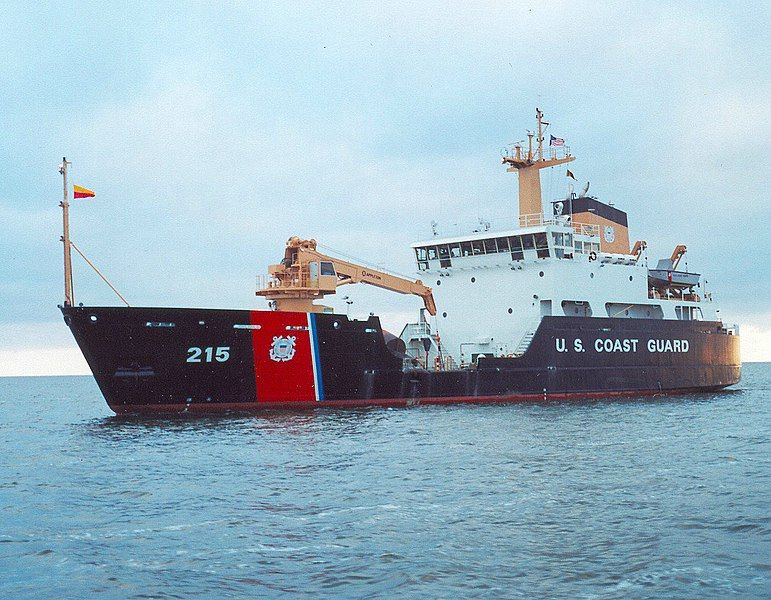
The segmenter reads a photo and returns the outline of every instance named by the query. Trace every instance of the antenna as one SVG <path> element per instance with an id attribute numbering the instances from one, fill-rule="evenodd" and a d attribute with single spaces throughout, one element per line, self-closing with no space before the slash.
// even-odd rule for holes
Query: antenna
<path id="1" fill-rule="evenodd" d="M 544 113 L 536 107 L 537 133 L 527 130 L 528 147 L 526 156 L 519 144 L 515 146 L 514 156 L 504 156 L 501 162 L 507 166 L 507 172 L 517 172 L 519 181 L 519 220 L 522 227 L 527 223 L 540 222 L 543 218 L 543 204 L 541 192 L 540 170 L 573 161 L 575 157 L 571 155 L 570 150 L 562 141 L 559 148 L 551 148 L 548 158 L 543 156 L 544 126 L 549 124 L 543 120 Z M 534 136 L 537 144 L 534 155 L 533 140 Z"/>

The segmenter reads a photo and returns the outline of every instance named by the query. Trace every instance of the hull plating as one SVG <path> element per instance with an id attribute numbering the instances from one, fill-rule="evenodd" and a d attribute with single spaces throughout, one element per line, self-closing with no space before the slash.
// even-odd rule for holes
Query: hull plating
<path id="1" fill-rule="evenodd" d="M 739 339 L 714 322 L 576 317 L 544 317 L 527 352 L 519 358 L 482 358 L 477 368 L 451 371 L 403 370 L 401 358 L 387 350 L 378 318 L 354 322 L 341 315 L 278 312 L 166 308 L 64 307 L 64 315 L 110 407 L 115 413 L 240 411 L 279 408 L 347 407 L 373 405 L 392 406 L 470 402 L 490 403 L 535 400 L 683 393 L 719 389 L 740 381 Z"/>

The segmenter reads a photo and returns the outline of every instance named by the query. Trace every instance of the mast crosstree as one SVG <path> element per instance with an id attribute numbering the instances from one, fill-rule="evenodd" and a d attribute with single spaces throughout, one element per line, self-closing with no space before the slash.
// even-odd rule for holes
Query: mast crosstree
<path id="1" fill-rule="evenodd" d="M 543 112 L 536 107 L 537 128 L 536 149 L 533 149 L 533 132 L 528 131 L 528 147 L 526 153 L 519 143 L 515 145 L 513 156 L 509 155 L 502 158 L 502 163 L 508 165 L 507 172 L 519 172 L 519 210 L 520 226 L 541 223 L 543 216 L 540 175 L 541 169 L 571 162 L 576 158 L 570 154 L 569 149 L 564 147 L 560 153 L 555 147 L 550 148 L 549 156 L 544 158 L 543 145 L 543 126 L 549 124 L 543 121 Z"/>

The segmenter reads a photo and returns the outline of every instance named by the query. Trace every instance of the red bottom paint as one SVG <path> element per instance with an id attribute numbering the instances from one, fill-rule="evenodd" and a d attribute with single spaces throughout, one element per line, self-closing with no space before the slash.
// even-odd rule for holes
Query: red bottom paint
<path id="1" fill-rule="evenodd" d="M 524 402 L 561 401 L 565 400 L 574 401 L 631 397 L 661 397 L 710 392 L 702 388 L 686 388 L 677 390 L 661 391 L 657 390 L 639 391 L 580 392 L 499 396 L 468 396 L 446 397 L 373 399 L 365 400 L 359 399 L 347 400 L 307 401 L 215 403 L 167 404 L 121 406 L 111 406 L 112 410 L 120 415 L 154 414 L 239 413 L 256 413 L 268 409 L 294 411 L 303 411 L 321 408 L 405 407 L 425 405 L 476 404 L 506 404 Z"/>

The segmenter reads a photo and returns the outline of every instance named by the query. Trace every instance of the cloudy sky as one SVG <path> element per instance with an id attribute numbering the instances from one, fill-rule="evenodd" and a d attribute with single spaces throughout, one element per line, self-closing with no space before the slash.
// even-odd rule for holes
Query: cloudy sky
<path id="1" fill-rule="evenodd" d="M 254 296 L 255 277 L 280 258 L 285 239 L 294 234 L 314 238 L 356 257 L 403 272 L 411 270 L 410 242 L 430 236 L 430 225 L 513 215 L 516 208 L 516 179 L 499 165 L 500 148 L 522 138 L 537 105 L 545 109 L 555 134 L 565 138 L 578 158 L 571 168 L 599 197 L 629 211 L 632 238 L 648 239 L 652 257 L 668 256 L 676 243 L 687 243 L 689 268 L 705 273 L 726 320 L 742 323 L 744 358 L 771 361 L 771 276 L 767 249 L 771 244 L 768 210 L 771 77 L 769 71 L 768 2 L 382 2 L 356 2 L 104 3 L 3 3 L 0 37 L 0 374 L 81 373 L 88 372 L 55 306 L 62 301 L 60 178 L 56 168 L 63 154 L 73 161 L 72 182 L 94 189 L 98 196 L 72 206 L 72 236 L 134 305 L 264 307 Z M 354 313 L 376 311 L 393 326 L 418 306 L 413 298 L 395 297 L 382 291 L 349 288 Z M 76 300 L 89 304 L 116 303 L 110 291 L 76 258 Z M 562 172 L 543 174 L 544 195 L 554 198 L 566 192 Z"/>

